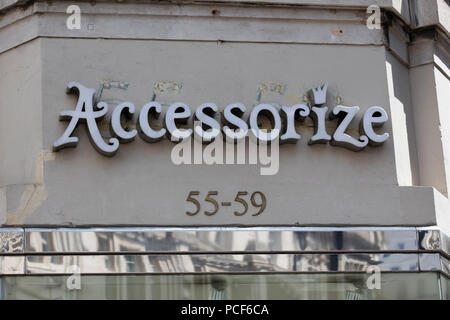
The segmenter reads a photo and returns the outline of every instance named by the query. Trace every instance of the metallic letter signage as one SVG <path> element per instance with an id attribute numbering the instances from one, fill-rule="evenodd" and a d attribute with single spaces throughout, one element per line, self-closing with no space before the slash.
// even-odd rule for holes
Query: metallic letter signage
<path id="1" fill-rule="evenodd" d="M 86 122 L 89 137 L 94 147 L 102 154 L 106 156 L 112 156 L 117 152 L 120 143 L 127 143 L 133 141 L 137 134 L 147 142 L 157 142 L 167 135 L 172 141 L 179 142 L 194 135 L 208 144 L 216 139 L 222 130 L 227 142 L 235 142 L 240 140 L 250 133 L 262 142 L 269 143 L 276 139 L 283 143 L 295 143 L 302 138 L 295 130 L 295 121 L 304 121 L 308 116 L 312 119 L 314 126 L 314 133 L 307 144 L 325 143 L 346 148 L 353 151 L 360 151 L 368 145 L 374 146 L 381 145 L 390 137 L 388 133 L 376 133 L 374 128 L 382 126 L 388 119 L 388 115 L 384 109 L 378 106 L 369 107 L 363 116 L 360 125 L 360 137 L 354 137 L 348 133 L 349 126 L 361 109 L 357 106 L 346 106 L 338 104 L 331 110 L 325 105 L 328 87 L 326 83 L 321 87 L 310 90 L 309 94 L 311 103 L 277 107 L 270 104 L 258 104 L 251 111 L 247 121 L 242 118 L 247 109 L 242 103 L 229 104 L 221 113 L 215 103 L 203 103 L 193 114 L 194 120 L 199 121 L 201 125 L 195 124 L 193 128 L 179 128 L 179 124 L 186 124 L 192 113 L 188 105 L 181 102 L 172 103 L 165 113 L 164 118 L 165 127 L 158 130 L 153 129 L 150 125 L 150 118 L 158 118 L 163 112 L 161 104 L 155 101 L 145 104 L 141 110 L 137 122 L 137 129 L 127 129 L 125 125 L 121 123 L 121 117 L 130 122 L 136 110 L 134 104 L 130 102 L 124 102 L 118 105 L 112 113 L 110 125 L 113 137 L 106 142 L 100 133 L 97 122 L 105 116 L 108 110 L 108 104 L 103 101 L 94 106 L 94 97 L 95 89 L 88 88 L 77 82 L 68 83 L 67 93 L 78 93 L 78 100 L 74 111 L 68 110 L 60 113 L 60 120 L 70 120 L 69 124 L 61 137 L 54 142 L 53 147 L 54 152 L 67 147 L 76 147 L 80 138 L 71 136 L 75 128 L 81 121 Z M 260 129 L 258 120 L 260 115 L 265 115 L 271 119 L 271 127 L 269 132 Z M 326 121 L 337 119 L 337 127 L 332 135 L 327 132 Z"/>
<path id="2" fill-rule="evenodd" d="M 98 103 L 96 107 L 97 111 L 94 111 L 93 100 L 95 90 L 86 87 L 76 82 L 69 82 L 66 93 L 71 93 L 76 89 L 78 90 L 79 94 L 78 102 L 74 111 L 68 110 L 60 113 L 60 120 L 70 120 L 69 124 L 62 136 L 53 144 L 53 148 L 55 151 L 67 147 L 75 147 L 80 139 L 77 137 L 71 137 L 71 135 L 81 119 L 87 122 L 88 133 L 94 147 L 101 153 L 107 156 L 113 156 L 118 149 L 119 145 L 119 140 L 116 138 L 109 138 L 109 144 L 105 142 L 100 133 L 96 123 L 97 119 L 103 118 L 106 114 L 108 110 L 108 105 L 104 102 Z"/>

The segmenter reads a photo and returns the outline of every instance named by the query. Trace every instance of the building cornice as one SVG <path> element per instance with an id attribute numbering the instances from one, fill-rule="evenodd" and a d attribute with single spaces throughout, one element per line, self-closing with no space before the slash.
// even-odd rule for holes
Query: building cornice
<path id="1" fill-rule="evenodd" d="M 85 2 L 80 2 L 82 25 L 80 30 L 70 30 L 66 28 L 67 12 L 67 2 L 57 1 L 50 3 L 33 1 L 29 6 L 22 9 L 10 10 L 0 21 L 0 53 L 40 37 L 57 38 L 160 40 L 207 41 L 288 43 L 297 44 L 329 44 L 374 45 L 384 45 L 383 33 L 381 29 L 370 30 L 366 25 L 367 16 L 366 11 L 353 8 L 343 8 L 339 10 L 328 10 L 323 8 L 250 6 L 249 4 L 240 6 L 187 4 L 177 5 L 166 2 L 150 4 L 115 3 L 105 2 L 93 4 Z M 235 28 L 240 24 L 245 24 L 246 28 Z M 186 29 L 186 23 L 191 26 Z"/>
<path id="2" fill-rule="evenodd" d="M 176 0 L 172 1 L 138 0 L 77 0 L 76 3 L 88 3 L 94 5 L 98 3 L 110 3 L 118 5 L 125 4 L 160 4 L 164 3 L 175 4 L 194 4 L 217 5 L 241 5 L 264 6 L 284 6 L 299 7 L 318 8 L 341 9 L 365 9 L 372 5 L 376 5 L 385 10 L 391 11 L 400 17 L 404 21 L 409 23 L 410 19 L 409 0 L 216 0 Z M 41 0 L 2 0 L 0 3 L 0 13 L 7 11 L 16 7 L 20 7 L 25 8 L 37 2 L 44 2 Z M 69 2 L 63 0 L 58 2 Z"/>
<path id="3" fill-rule="evenodd" d="M 365 9 L 372 5 L 376 5 L 385 10 L 393 13 L 400 19 L 409 25 L 413 29 L 432 26 L 433 25 L 442 29 L 449 35 L 450 29 L 450 7 L 449 0 L 433 0 L 429 1 L 417 0 L 176 0 L 172 1 L 138 0 L 77 0 L 78 3 L 88 3 L 94 5 L 98 3 L 111 3 L 119 5 L 124 4 L 154 4 L 158 3 L 185 4 L 226 5 L 278 6 L 309 7 L 336 9 L 348 8 L 351 9 Z M 0 14 L 17 7 L 25 8 L 43 0 L 0 0 Z M 58 2 L 64 2 L 64 0 Z"/>

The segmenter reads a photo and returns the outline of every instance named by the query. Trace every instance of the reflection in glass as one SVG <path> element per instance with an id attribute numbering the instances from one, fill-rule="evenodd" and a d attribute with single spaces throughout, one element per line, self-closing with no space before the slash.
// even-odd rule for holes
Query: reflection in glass
<path id="1" fill-rule="evenodd" d="M 273 274 L 256 274 L 152 275 L 87 275 L 81 276 L 81 290 L 68 290 L 66 284 L 69 276 L 22 276 L 0 277 L 0 299 L 68 299 L 179 299 L 183 300 L 212 299 L 241 299 L 245 300 L 260 299 L 284 299 L 288 300 L 313 299 L 336 299 L 340 300 L 375 299 L 441 299 L 450 299 L 450 280 L 444 276 L 431 272 L 425 273 L 381 273 L 381 289 L 367 289 L 367 280 L 370 275 L 363 273 Z"/>

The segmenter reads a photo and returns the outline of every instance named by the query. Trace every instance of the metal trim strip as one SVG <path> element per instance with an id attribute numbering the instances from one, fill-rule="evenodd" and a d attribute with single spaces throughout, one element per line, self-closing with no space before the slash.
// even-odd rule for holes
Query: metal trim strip
<path id="1" fill-rule="evenodd" d="M 24 254 L 89 254 L 96 253 L 100 254 L 115 253 L 159 253 L 244 252 L 352 252 L 418 251 L 416 228 L 301 228 L 259 227 L 255 228 L 219 227 L 202 227 L 194 228 L 98 228 L 76 229 L 43 229 L 25 228 L 26 236 Z"/>
<path id="2" fill-rule="evenodd" d="M 235 254 L 193 255 L 184 254 L 180 255 L 105 255 L 101 256 L 95 255 L 67 256 L 26 256 L 26 275 L 33 275 L 55 274 L 62 275 L 72 274 L 76 272 L 82 274 L 160 274 L 187 273 L 191 274 L 218 273 L 317 273 L 344 272 L 369 272 L 369 267 L 377 265 L 379 272 L 419 272 L 417 254 L 394 254 L 390 255 L 382 254 Z"/>

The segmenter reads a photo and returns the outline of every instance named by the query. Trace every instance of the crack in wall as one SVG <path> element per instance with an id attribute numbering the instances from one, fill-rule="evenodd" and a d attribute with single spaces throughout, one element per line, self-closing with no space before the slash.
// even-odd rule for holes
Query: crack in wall
<path id="1" fill-rule="evenodd" d="M 54 152 L 47 150 L 42 150 L 37 157 L 35 164 L 35 174 L 37 183 L 31 184 L 27 184 L 21 196 L 20 204 L 16 210 L 12 212 L 6 212 L 6 225 L 16 225 L 23 224 L 27 218 L 33 214 L 48 198 L 48 194 L 44 180 L 44 165 L 45 161 L 51 161 L 55 159 L 56 155 Z"/>

